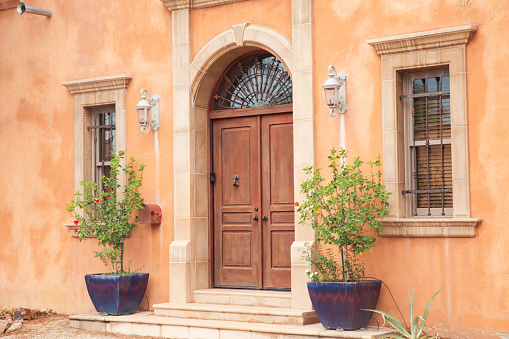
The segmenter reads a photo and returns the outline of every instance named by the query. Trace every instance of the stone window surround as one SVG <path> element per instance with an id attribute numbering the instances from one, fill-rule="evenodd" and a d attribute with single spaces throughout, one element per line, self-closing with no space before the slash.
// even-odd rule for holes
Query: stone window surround
<path id="1" fill-rule="evenodd" d="M 92 143 L 91 134 L 88 132 L 87 127 L 91 120 L 92 109 L 94 106 L 115 105 L 116 125 L 116 150 L 125 150 L 126 140 L 126 91 L 132 76 L 130 75 L 120 75 L 114 76 L 72 81 L 62 83 L 70 92 L 74 97 L 74 191 L 79 190 L 81 180 L 92 180 Z M 63 224 L 69 228 L 71 236 L 77 237 L 74 233 L 75 224 Z M 122 175 L 119 179 L 119 183 L 122 187 L 125 183 L 126 178 Z M 121 164 L 125 166 L 125 158 Z"/>
<path id="2" fill-rule="evenodd" d="M 265 49 L 280 59 L 292 76 L 294 99 L 294 196 L 297 201 L 300 197 L 300 183 L 305 177 L 302 168 L 314 165 L 314 144 L 305 140 L 314 140 L 314 106 L 313 89 L 312 0 L 292 0 L 292 41 L 270 28 L 246 23 L 237 24 L 210 40 L 193 59 L 191 53 L 191 36 L 190 13 L 194 5 L 205 1 L 190 1 L 162 0 L 172 12 L 172 32 L 174 145 L 180 145 L 174 149 L 174 240 L 170 246 L 170 302 L 186 303 L 192 301 L 192 291 L 196 289 L 209 288 L 212 257 L 209 239 L 210 224 L 209 193 L 208 171 L 209 138 L 207 124 L 207 103 L 216 79 L 232 58 L 255 49 Z M 292 246 L 292 307 L 296 309 L 311 309 L 310 301 L 300 297 L 307 292 L 305 270 L 310 266 L 301 259 L 304 242 L 312 242 L 315 236 L 311 227 L 295 227 L 295 241 Z M 211 5 L 219 5 L 234 2 L 225 0 L 211 1 Z M 179 7 L 172 7 L 168 4 L 183 5 Z"/>
<path id="3" fill-rule="evenodd" d="M 384 228 L 381 235 L 387 237 L 475 237 L 476 228 L 482 219 L 470 218 L 467 109 L 466 82 L 466 45 L 478 28 L 468 25 L 459 27 L 443 29 L 371 40 L 367 41 L 381 57 L 382 93 L 383 163 L 384 182 L 389 192 L 393 192 L 389 201 L 389 217 L 383 220 Z M 411 217 L 407 216 L 407 198 L 400 193 L 405 187 L 405 174 L 404 105 L 398 98 L 403 92 L 403 74 L 407 69 L 411 71 L 447 65 L 450 73 L 451 109 L 452 169 L 453 183 L 453 218 L 435 218 Z"/>

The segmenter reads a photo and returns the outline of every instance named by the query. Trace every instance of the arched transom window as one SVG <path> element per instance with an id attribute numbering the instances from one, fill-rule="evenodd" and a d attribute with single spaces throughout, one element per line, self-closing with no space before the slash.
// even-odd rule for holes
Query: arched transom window
<path id="1" fill-rule="evenodd" d="M 247 56 L 232 66 L 222 77 L 213 98 L 212 105 L 212 110 L 238 109 L 243 108 L 280 105 L 292 103 L 292 81 L 288 72 L 282 63 L 274 56 L 268 53 Z"/>

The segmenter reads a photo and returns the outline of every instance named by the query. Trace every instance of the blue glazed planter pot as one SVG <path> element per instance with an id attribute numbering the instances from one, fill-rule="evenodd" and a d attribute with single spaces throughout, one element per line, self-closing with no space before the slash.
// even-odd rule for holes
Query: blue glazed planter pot
<path id="1" fill-rule="evenodd" d="M 377 304 L 381 288 L 381 280 L 368 280 L 357 282 L 308 282 L 307 285 L 312 304 L 320 321 L 325 328 L 332 329 L 340 328 L 346 330 L 354 330 L 367 327 L 373 312 L 365 311 L 361 309 L 376 309 Z"/>
<path id="2" fill-rule="evenodd" d="M 148 282 L 149 273 L 137 273 L 128 275 L 107 275 L 95 274 L 85 275 L 85 279 L 88 292 L 92 302 L 95 308 L 98 312 L 117 315 L 122 314 L 128 314 L 136 312 L 145 294 Z"/>

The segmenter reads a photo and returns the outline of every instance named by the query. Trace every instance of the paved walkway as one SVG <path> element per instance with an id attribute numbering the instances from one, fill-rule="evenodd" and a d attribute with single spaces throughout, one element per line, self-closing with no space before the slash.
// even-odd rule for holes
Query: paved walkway
<path id="1" fill-rule="evenodd" d="M 85 331 L 69 327 L 69 315 L 56 314 L 58 315 L 49 315 L 38 318 L 34 320 L 25 320 L 21 330 L 9 333 L 0 334 L 0 338 L 41 339 L 109 339 L 113 338 L 122 339 L 156 339 L 153 337 L 131 335 Z"/>

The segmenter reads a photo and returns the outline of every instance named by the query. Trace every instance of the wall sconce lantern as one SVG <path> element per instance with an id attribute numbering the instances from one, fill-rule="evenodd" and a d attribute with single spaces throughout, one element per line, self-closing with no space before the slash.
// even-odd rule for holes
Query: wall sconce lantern
<path id="1" fill-rule="evenodd" d="M 153 131 L 157 131 L 159 128 L 159 95 L 153 95 L 150 99 L 146 100 L 149 95 L 148 90 L 142 88 L 141 93 L 141 100 L 136 106 L 138 123 L 140 124 L 142 132 L 146 134 L 150 131 L 151 127 Z"/>
<path id="2" fill-rule="evenodd" d="M 346 100 L 346 81 L 347 75 L 341 71 L 338 75 L 335 68 L 332 64 L 328 67 L 329 73 L 329 77 L 322 87 L 324 90 L 324 96 L 325 102 L 330 109 L 330 115 L 334 117 L 337 115 L 337 112 L 341 113 L 345 113 L 347 109 Z"/>

